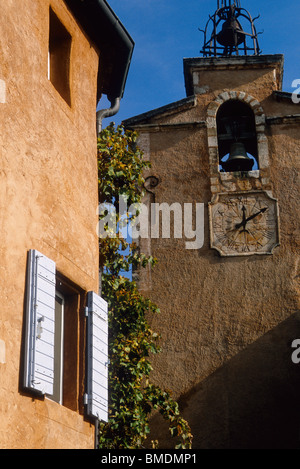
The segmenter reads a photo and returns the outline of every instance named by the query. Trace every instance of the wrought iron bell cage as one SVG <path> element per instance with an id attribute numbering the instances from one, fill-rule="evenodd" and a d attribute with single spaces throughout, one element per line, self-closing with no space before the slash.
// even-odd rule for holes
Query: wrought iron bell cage
<path id="1" fill-rule="evenodd" d="M 236 55 L 259 55 L 261 52 L 259 46 L 256 28 L 254 24 L 255 20 L 259 18 L 259 15 L 253 19 L 250 14 L 246 9 L 242 8 L 240 0 L 217 0 L 217 9 L 213 16 L 209 16 L 205 29 L 200 31 L 204 33 L 204 44 L 201 52 L 204 57 L 220 57 Z M 248 26 L 249 32 L 244 31 L 241 22 Z"/>

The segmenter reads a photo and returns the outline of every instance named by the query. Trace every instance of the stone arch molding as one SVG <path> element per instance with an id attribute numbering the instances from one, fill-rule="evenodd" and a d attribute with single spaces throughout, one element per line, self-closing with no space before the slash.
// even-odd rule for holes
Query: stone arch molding
<path id="1" fill-rule="evenodd" d="M 209 160 L 212 173 L 217 174 L 223 174 L 218 171 L 219 165 L 218 139 L 217 134 L 217 122 L 216 117 L 220 106 L 227 101 L 232 100 L 238 100 L 242 101 L 250 106 L 254 113 L 257 137 L 259 169 L 264 169 L 269 167 L 268 141 L 265 132 L 265 128 L 266 120 L 263 108 L 258 100 L 252 96 L 244 92 L 238 91 L 225 91 L 218 96 L 214 101 L 209 104 L 207 111 L 206 124 L 207 126 L 208 138 Z"/>

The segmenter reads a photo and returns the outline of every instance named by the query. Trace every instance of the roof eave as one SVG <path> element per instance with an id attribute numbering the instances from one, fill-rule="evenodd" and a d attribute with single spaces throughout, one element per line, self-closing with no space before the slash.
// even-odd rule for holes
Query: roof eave
<path id="1" fill-rule="evenodd" d="M 96 46 L 100 53 L 98 80 L 98 98 L 103 94 L 108 96 L 110 100 L 123 97 L 126 82 L 134 48 L 134 42 L 131 37 L 114 12 L 105 0 L 65 0 L 67 5 L 89 38 Z"/>
<path id="2" fill-rule="evenodd" d="M 134 127 L 137 125 L 144 123 L 148 123 L 152 119 L 161 117 L 164 115 L 168 115 L 180 112 L 183 110 L 191 108 L 196 106 L 197 102 L 196 96 L 192 95 L 194 96 L 189 96 L 180 100 L 149 111 L 127 119 L 122 122 L 125 127 Z"/>

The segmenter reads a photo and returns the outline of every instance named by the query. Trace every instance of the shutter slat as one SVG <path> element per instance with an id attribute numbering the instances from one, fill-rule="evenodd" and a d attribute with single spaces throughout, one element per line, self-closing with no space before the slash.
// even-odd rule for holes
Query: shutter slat
<path id="1" fill-rule="evenodd" d="M 44 374 L 46 373 L 41 373 L 37 368 L 35 375 L 35 381 L 36 385 L 40 384 L 42 382 L 47 382 L 49 386 L 50 386 L 53 379 L 53 376 L 48 376 Z"/>
<path id="2" fill-rule="evenodd" d="M 95 337 L 95 339 L 94 343 L 95 349 L 99 350 L 99 352 L 101 352 L 105 354 L 106 356 L 107 348 L 107 341 L 104 342 L 102 339 L 102 338 Z"/>
<path id="3" fill-rule="evenodd" d="M 46 311 L 52 310 L 53 306 L 53 298 L 49 293 L 49 284 L 51 289 L 51 284 L 48 283 L 43 286 L 48 288 L 48 291 L 44 291 L 39 285 L 37 292 L 37 297 L 38 311 L 42 308 Z"/>
<path id="4" fill-rule="evenodd" d="M 44 341 L 40 341 L 39 347 L 36 348 L 36 363 L 38 362 L 37 359 L 38 354 L 39 354 L 46 357 L 52 357 L 54 353 L 54 351 L 53 344 L 48 340 L 42 340 Z M 45 331 L 41 334 L 44 336 L 45 335 Z M 50 339 L 50 335 L 49 333 L 49 337 Z"/>
<path id="5" fill-rule="evenodd" d="M 94 365 L 93 376 L 93 381 L 98 383 L 103 379 L 107 379 L 108 375 L 107 370 L 107 365 L 105 365 L 102 363 L 95 361 Z"/>
<path id="6" fill-rule="evenodd" d="M 106 421 L 108 420 L 108 332 L 108 323 L 107 304 L 100 296 L 93 292 L 88 292 L 88 326 L 87 330 L 88 334 L 87 339 L 87 393 L 88 397 L 87 402 L 87 414 L 92 417 Z"/>
<path id="7" fill-rule="evenodd" d="M 97 387 L 98 387 L 107 391 L 107 384 L 108 386 L 107 376 L 103 375 L 99 373 L 97 376 L 97 381 L 94 381 L 94 391 L 96 392 Z M 105 395 L 106 397 L 106 394 Z"/>
<path id="8" fill-rule="evenodd" d="M 26 317 L 26 339 L 24 383 L 25 387 L 39 392 L 43 394 L 53 394 L 54 376 L 54 342 L 55 320 L 55 300 L 56 278 L 56 267 L 54 262 L 36 250 L 30 250 L 28 258 L 28 273 L 27 294 Z"/>
<path id="9" fill-rule="evenodd" d="M 99 352 L 99 351 L 95 349 L 94 352 L 93 359 L 95 362 L 96 367 L 95 368 L 95 372 L 101 372 L 101 374 L 107 374 L 107 368 L 106 364 L 107 360 L 107 356 L 105 353 Z"/>

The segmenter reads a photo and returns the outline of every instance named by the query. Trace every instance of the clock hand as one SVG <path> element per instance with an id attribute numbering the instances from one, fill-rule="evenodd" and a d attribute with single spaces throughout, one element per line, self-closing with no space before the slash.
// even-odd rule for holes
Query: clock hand
<path id="1" fill-rule="evenodd" d="M 246 209 L 244 205 L 242 208 L 243 214 L 243 218 L 242 222 L 235 225 L 235 229 L 240 229 L 238 228 L 243 227 L 243 229 L 245 229 L 247 221 L 246 218 Z"/>
<path id="2" fill-rule="evenodd" d="M 245 215 L 244 206 L 243 208 L 243 221 L 240 223 L 235 225 L 235 228 L 238 229 L 243 226 L 244 230 L 248 221 L 252 220 L 253 219 L 262 213 L 264 213 L 268 208 L 266 207 L 262 209 L 258 212 L 252 215 L 245 219 L 244 217 Z"/>
<path id="3" fill-rule="evenodd" d="M 266 207 L 262 209 L 258 212 L 252 215 L 246 219 L 246 223 L 247 222 L 252 219 L 253 219 L 259 215 L 260 214 L 265 212 L 268 208 Z"/>

